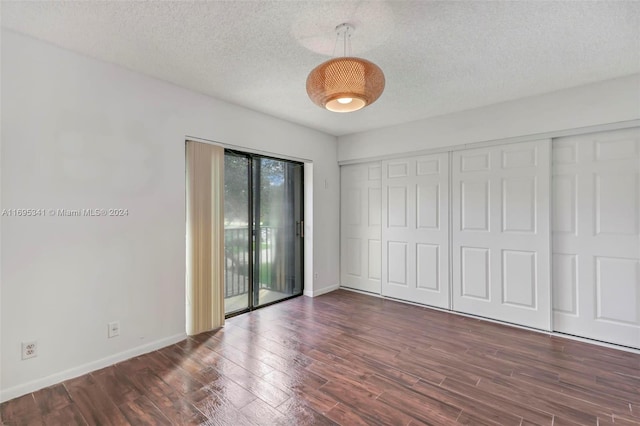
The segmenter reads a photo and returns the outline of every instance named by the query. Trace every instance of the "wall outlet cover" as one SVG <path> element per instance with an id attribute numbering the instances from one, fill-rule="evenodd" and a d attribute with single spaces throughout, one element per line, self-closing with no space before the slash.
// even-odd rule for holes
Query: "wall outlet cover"
<path id="1" fill-rule="evenodd" d="M 35 341 L 31 341 L 29 342 L 22 342 L 22 360 L 33 358 L 37 356 L 37 342 Z"/>
<path id="2" fill-rule="evenodd" d="M 120 335 L 120 326 L 118 321 L 115 321 L 113 322 L 108 323 L 108 338 L 112 338 Z"/>

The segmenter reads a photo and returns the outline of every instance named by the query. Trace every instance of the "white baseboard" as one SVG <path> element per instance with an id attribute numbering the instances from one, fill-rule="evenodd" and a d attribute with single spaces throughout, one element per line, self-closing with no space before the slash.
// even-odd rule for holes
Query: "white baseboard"
<path id="1" fill-rule="evenodd" d="M 327 287 L 312 291 L 304 291 L 304 296 L 312 297 L 316 297 L 336 290 L 341 287 L 340 286 L 339 284 L 335 284 L 328 287 Z"/>
<path id="2" fill-rule="evenodd" d="M 186 332 L 161 339 L 94 361 L 38 379 L 6 389 L 0 390 L 0 402 L 4 402 L 18 397 L 79 376 L 86 374 L 131 358 L 145 354 L 165 347 L 174 344 L 187 338 Z"/>

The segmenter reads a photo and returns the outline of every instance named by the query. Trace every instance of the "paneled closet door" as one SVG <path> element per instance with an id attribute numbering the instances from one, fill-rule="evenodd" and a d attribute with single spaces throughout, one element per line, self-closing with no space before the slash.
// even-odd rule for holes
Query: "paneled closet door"
<path id="1" fill-rule="evenodd" d="M 341 286 L 379 294 L 381 290 L 381 172 L 380 162 L 372 163 L 341 166 Z"/>
<path id="2" fill-rule="evenodd" d="M 540 329 L 551 330 L 550 267 L 550 140 L 543 140 L 453 152 L 452 162 L 452 212 L 453 310 Z"/>
<path id="3" fill-rule="evenodd" d="M 382 214 L 382 260 L 382 295 L 443 308 L 450 308 L 449 291 L 449 214 L 448 210 L 449 194 L 449 174 L 448 153 L 406 159 L 383 161 L 382 166 L 382 183 L 383 191 Z"/>
<path id="4" fill-rule="evenodd" d="M 553 293 L 554 329 L 558 331 L 624 345 L 640 349 L 640 130 L 636 128 L 556 139 L 553 143 Z"/>

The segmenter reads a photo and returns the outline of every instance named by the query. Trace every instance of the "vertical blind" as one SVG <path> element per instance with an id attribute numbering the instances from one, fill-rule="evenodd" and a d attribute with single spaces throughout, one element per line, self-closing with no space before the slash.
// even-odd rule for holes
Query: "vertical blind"
<path id="1" fill-rule="evenodd" d="M 224 151 L 222 147 L 190 141 L 186 143 L 186 255 L 186 290 L 187 334 L 192 335 L 218 328 L 224 324 Z"/>

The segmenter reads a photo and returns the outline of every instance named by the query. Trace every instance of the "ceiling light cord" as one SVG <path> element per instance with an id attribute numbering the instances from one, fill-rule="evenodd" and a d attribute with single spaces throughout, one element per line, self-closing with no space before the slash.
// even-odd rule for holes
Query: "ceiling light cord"
<path id="1" fill-rule="evenodd" d="M 347 57 L 347 41 L 348 29 L 346 29 L 344 34 L 343 41 L 343 56 L 346 57 Z"/>
<path id="2" fill-rule="evenodd" d="M 337 44 L 342 36 L 343 52 L 343 57 L 348 57 L 352 55 L 352 47 L 351 38 L 353 30 L 353 27 L 349 24 L 344 23 L 337 26 L 336 29 L 336 38 L 331 56 L 335 58 L 336 56 Z"/>

